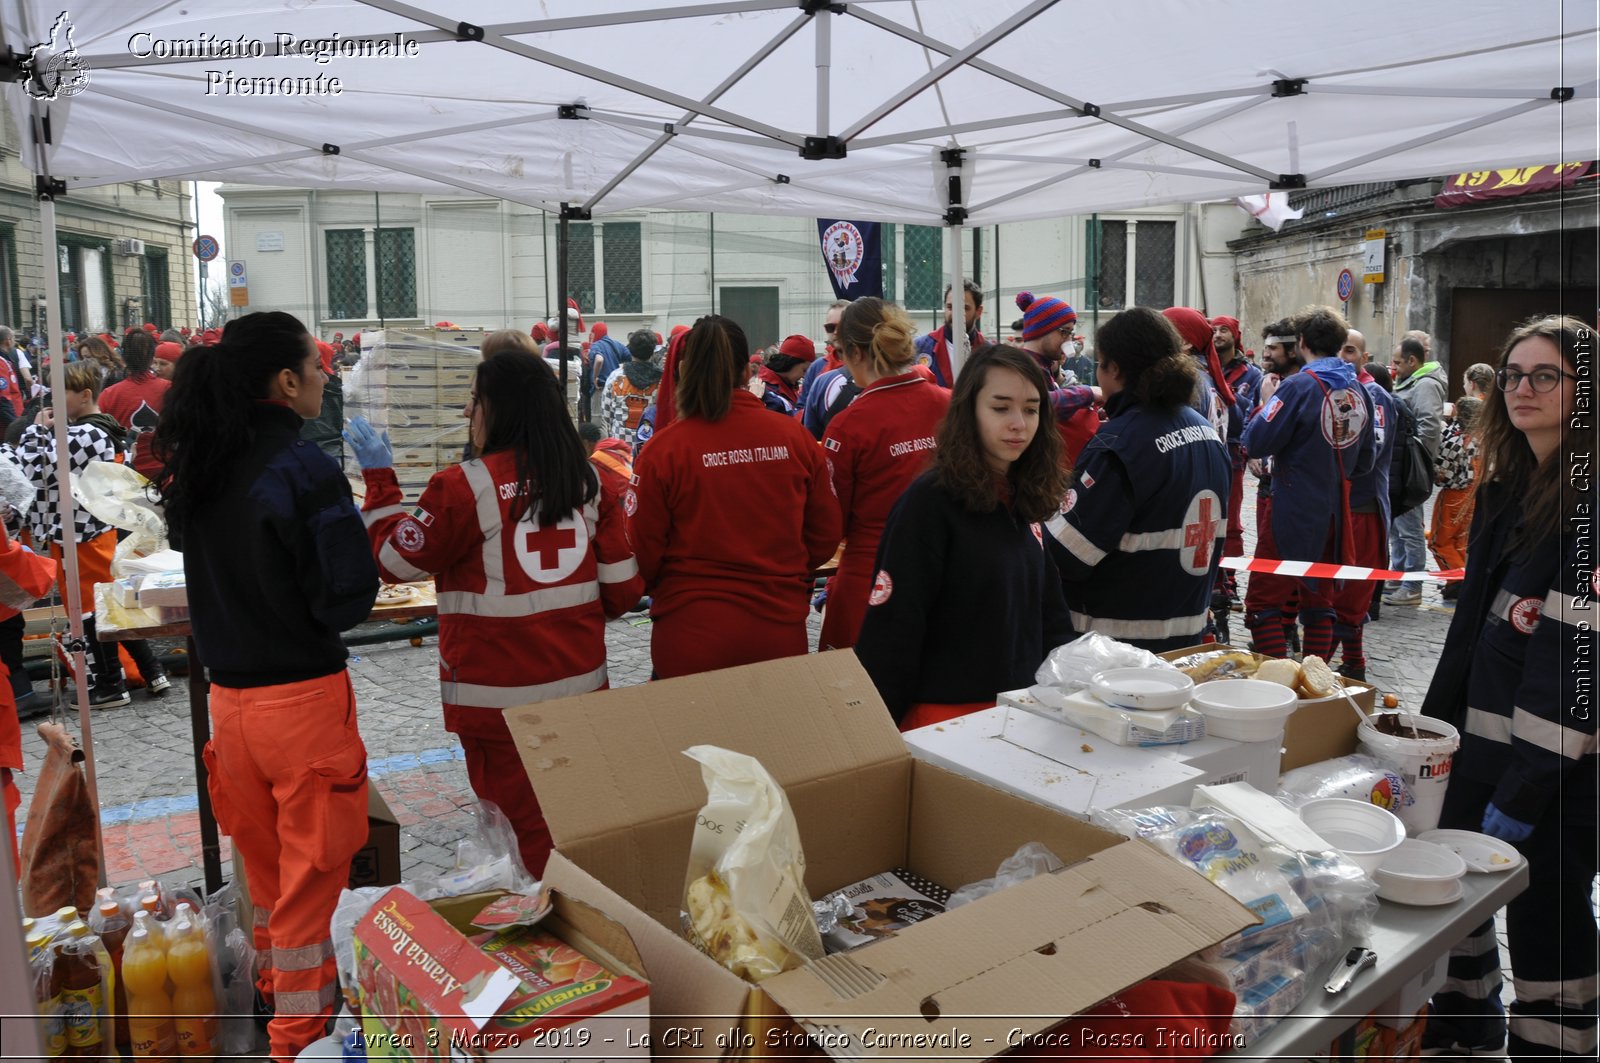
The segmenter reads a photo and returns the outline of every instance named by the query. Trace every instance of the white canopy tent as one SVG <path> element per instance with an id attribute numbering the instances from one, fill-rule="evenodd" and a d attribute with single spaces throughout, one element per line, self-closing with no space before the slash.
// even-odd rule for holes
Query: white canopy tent
<path id="1" fill-rule="evenodd" d="M 1037 0 L 873 0 L 834 5 L 813 0 L 732 0 L 682 6 L 650 0 L 226 0 L 77 0 L 63 17 L 62 0 L 6 0 L 0 18 L 10 81 L 4 91 L 23 136 L 22 157 L 47 192 L 155 177 L 417 193 L 469 191 L 546 209 L 565 219 L 648 207 L 945 224 L 954 228 L 1165 203 L 1596 157 L 1600 150 L 1600 12 L 1593 0 L 1532 0 L 1514 7 L 1457 0 L 1359 0 L 1317 5 L 1265 0 L 1092 4 Z M 46 248 L 54 243 L 53 206 L 42 200 Z M 959 276 L 960 239 L 952 240 L 950 276 Z M 68 596 L 77 596 L 69 552 Z"/>

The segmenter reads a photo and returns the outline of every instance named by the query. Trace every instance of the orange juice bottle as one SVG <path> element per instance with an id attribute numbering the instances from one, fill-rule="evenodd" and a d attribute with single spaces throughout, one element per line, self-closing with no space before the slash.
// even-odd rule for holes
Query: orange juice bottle
<path id="1" fill-rule="evenodd" d="M 43 1025 L 43 1044 L 47 1055 L 51 1057 L 61 1056 L 66 1050 L 66 1036 L 62 1010 L 62 966 L 56 962 L 48 936 L 33 930 L 25 939 L 29 955 L 30 970 L 33 976 L 36 1006 Z"/>
<path id="2" fill-rule="evenodd" d="M 174 984 L 173 1009 L 176 1021 L 179 1053 L 186 1058 L 213 1059 L 215 1054 L 218 1025 L 210 953 L 204 930 L 190 919 L 187 912 L 181 910 L 173 924 L 172 939 L 168 951 L 168 971 Z"/>
<path id="3" fill-rule="evenodd" d="M 173 1002 L 166 989 L 168 973 L 166 955 L 142 924 L 128 934 L 123 959 L 123 976 L 127 989 L 132 1055 L 134 1059 L 173 1063 L 176 1047 L 176 1032 L 172 1016 Z"/>

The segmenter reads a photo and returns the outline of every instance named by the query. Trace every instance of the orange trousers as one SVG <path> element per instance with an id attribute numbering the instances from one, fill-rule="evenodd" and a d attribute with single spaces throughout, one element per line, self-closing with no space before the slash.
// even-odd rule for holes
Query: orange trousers
<path id="1" fill-rule="evenodd" d="M 258 958 L 258 986 L 277 1011 L 268 1028 L 272 1059 L 290 1060 L 323 1035 L 336 1003 L 337 973 L 329 926 L 339 895 L 349 878 L 349 861 L 367 839 L 367 755 L 357 728 L 355 701 L 347 671 L 296 683 L 244 689 L 211 687 L 213 737 L 204 750 L 209 792 L 218 823 L 242 857 L 256 914 L 254 934 Z"/>
<path id="2" fill-rule="evenodd" d="M 1474 509 L 1474 487 L 1463 488 L 1447 488 L 1440 491 L 1434 502 L 1429 535 L 1430 549 L 1442 570 L 1464 568 L 1471 521 Z"/>

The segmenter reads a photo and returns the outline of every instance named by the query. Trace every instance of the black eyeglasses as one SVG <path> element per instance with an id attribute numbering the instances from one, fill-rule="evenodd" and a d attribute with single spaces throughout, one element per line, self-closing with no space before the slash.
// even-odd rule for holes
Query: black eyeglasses
<path id="1" fill-rule="evenodd" d="M 825 332 L 829 334 L 832 334 L 836 332 L 838 327 L 838 323 L 825 323 L 823 327 Z"/>
<path id="2" fill-rule="evenodd" d="M 1504 392 L 1510 393 L 1517 391 L 1523 380 L 1528 378 L 1534 393 L 1549 393 L 1558 387 L 1562 378 L 1577 379 L 1573 374 L 1551 367 L 1541 367 L 1526 373 L 1516 368 L 1504 367 L 1496 371 L 1495 378 L 1498 387 Z"/>

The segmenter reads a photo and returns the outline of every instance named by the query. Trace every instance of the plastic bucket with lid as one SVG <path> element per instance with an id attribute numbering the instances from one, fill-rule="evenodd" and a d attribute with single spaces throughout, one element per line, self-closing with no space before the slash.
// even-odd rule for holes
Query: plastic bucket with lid
<path id="1" fill-rule="evenodd" d="M 1280 741 L 1287 719 L 1296 709 L 1297 697 L 1294 691 L 1280 684 L 1252 679 L 1222 679 L 1203 682 L 1194 688 L 1190 705 L 1205 716 L 1207 735 L 1244 742 Z"/>
<path id="2" fill-rule="evenodd" d="M 1375 713 L 1358 727 L 1358 737 L 1363 751 L 1395 767 L 1411 789 L 1414 801 L 1397 812 L 1412 835 L 1437 828 L 1455 752 L 1461 743 L 1459 733 L 1452 725 L 1437 719 L 1410 713 Z M 1414 727 L 1417 737 L 1411 736 Z"/>

